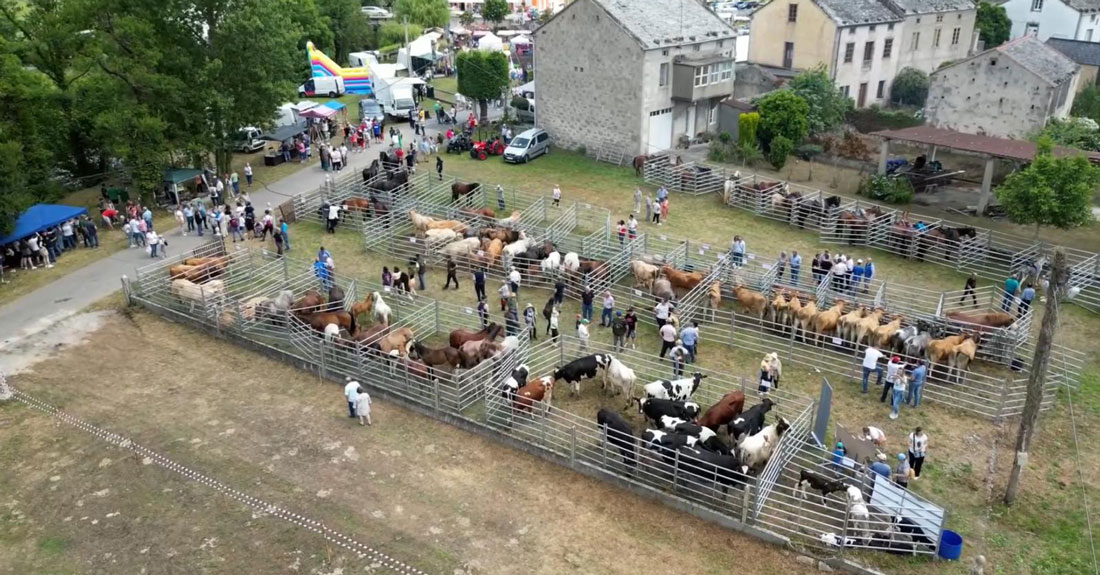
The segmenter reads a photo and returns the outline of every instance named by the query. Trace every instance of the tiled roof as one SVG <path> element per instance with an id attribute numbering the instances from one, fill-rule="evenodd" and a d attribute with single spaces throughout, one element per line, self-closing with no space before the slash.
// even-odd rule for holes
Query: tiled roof
<path id="1" fill-rule="evenodd" d="M 1071 7 L 1079 11 L 1091 11 L 1100 10 L 1100 0 L 1065 0 L 1065 3 Z"/>
<path id="2" fill-rule="evenodd" d="M 1060 52 L 1075 62 L 1082 65 L 1100 66 L 1100 43 L 1052 37 L 1048 39 L 1046 43 Z"/>
<path id="3" fill-rule="evenodd" d="M 1070 78 L 1079 70 L 1078 64 L 1054 48 L 1042 42 L 1030 35 L 1025 35 L 995 48 L 999 52 L 1008 57 L 1033 73 L 1053 84 L 1057 85 Z"/>
<path id="4" fill-rule="evenodd" d="M 1033 159 L 1037 150 L 1036 144 L 1026 140 L 1019 140 L 964 133 L 952 130 L 927 126 L 918 126 L 896 130 L 887 130 L 870 133 L 874 136 L 878 136 L 890 140 L 905 141 L 983 154 L 996 157 L 1029 161 Z M 1086 155 L 1093 163 L 1100 162 L 1100 153 L 1092 152 L 1084 152 L 1071 148 L 1056 146 L 1053 153 L 1059 156 Z"/>
<path id="5" fill-rule="evenodd" d="M 971 0 L 890 0 L 899 10 L 905 14 L 921 14 L 959 11 L 973 9 L 977 8 L 975 2 Z"/>
<path id="6" fill-rule="evenodd" d="M 687 44 L 736 37 L 733 29 L 697 0 L 592 0 L 600 6 L 647 50 L 681 44 Z"/>
<path id="7" fill-rule="evenodd" d="M 838 25 L 845 26 L 860 24 L 872 24 L 901 21 L 901 17 L 897 13 L 881 0 L 814 0 Z"/>

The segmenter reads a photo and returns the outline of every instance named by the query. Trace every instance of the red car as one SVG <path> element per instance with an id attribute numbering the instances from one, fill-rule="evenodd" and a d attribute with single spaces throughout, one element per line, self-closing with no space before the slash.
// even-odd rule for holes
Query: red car
<path id="1" fill-rule="evenodd" d="M 476 158 L 480 160 L 485 160 L 490 156 L 497 156 L 502 155 L 505 149 L 504 143 L 498 138 L 490 141 L 480 141 L 474 142 L 470 150 L 470 154 L 472 158 Z"/>

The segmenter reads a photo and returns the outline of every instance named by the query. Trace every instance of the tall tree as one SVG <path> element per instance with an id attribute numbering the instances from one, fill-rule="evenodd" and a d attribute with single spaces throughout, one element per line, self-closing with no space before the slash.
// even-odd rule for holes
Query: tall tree
<path id="1" fill-rule="evenodd" d="M 1088 118 L 1100 124 L 1100 88 L 1095 85 L 1089 85 L 1075 96 L 1071 116 Z"/>
<path id="2" fill-rule="evenodd" d="M 1011 23 L 1004 6 L 996 5 L 983 0 L 979 4 L 977 11 L 975 25 L 979 32 L 979 36 L 987 49 L 998 46 L 1008 40 L 1011 32 Z"/>
<path id="3" fill-rule="evenodd" d="M 891 85 L 890 98 L 892 102 L 908 106 L 923 107 L 927 98 L 930 85 L 930 80 L 928 74 L 918 69 L 911 67 L 904 67 L 895 77 Z"/>
<path id="4" fill-rule="evenodd" d="M 506 0 L 485 0 L 482 9 L 482 17 L 488 22 L 492 22 L 494 27 L 502 22 L 509 12 L 509 7 Z"/>
<path id="5" fill-rule="evenodd" d="M 1062 295 L 1068 274 L 1065 252 L 1061 247 L 1055 250 L 1045 310 L 1028 377 L 1025 402 L 1016 441 L 1014 461 L 1004 498 L 1005 505 L 1011 505 L 1015 502 L 1023 469 L 1027 464 L 1029 448 L 1040 413 L 1043 396 L 1043 390 L 1059 315 L 1059 300 Z"/>
<path id="6" fill-rule="evenodd" d="M 408 22 L 425 27 L 445 27 L 450 19 L 449 5 L 446 0 L 394 0 L 393 8 L 395 16 L 400 21 L 407 18 Z"/>
<path id="7" fill-rule="evenodd" d="M 1039 140 L 1037 155 L 1029 166 L 1008 176 L 1002 185 L 996 187 L 996 195 L 1011 219 L 1019 224 L 1035 226 L 1036 238 L 1041 226 L 1052 226 L 1062 229 L 1068 229 L 1088 223 L 1092 219 L 1091 208 L 1092 191 L 1100 181 L 1100 168 L 1093 166 L 1084 155 L 1056 156 L 1052 154 L 1053 144 L 1050 138 L 1044 137 Z"/>
<path id="8" fill-rule="evenodd" d="M 365 49 L 372 35 L 368 18 L 362 12 L 359 0 L 317 0 L 320 11 L 329 24 L 332 30 L 334 43 L 332 56 L 336 62 L 346 62 L 349 52 Z"/>
<path id="9" fill-rule="evenodd" d="M 755 104 L 760 117 L 758 132 L 763 147 L 769 149 L 773 139 L 778 136 L 783 136 L 790 142 L 792 148 L 801 143 L 808 133 L 809 129 L 809 106 L 805 99 L 790 90 L 779 90 L 770 93 L 758 99 Z"/>
<path id="10" fill-rule="evenodd" d="M 456 62 L 456 67 L 458 79 L 458 92 L 465 96 L 478 100 L 481 122 L 487 122 L 488 100 L 500 97 L 509 84 L 508 67 L 508 60 L 504 53 L 478 50 L 459 52 Z"/>
<path id="11" fill-rule="evenodd" d="M 816 134 L 828 131 L 842 124 L 848 111 L 852 109 L 852 101 L 839 90 L 823 65 L 814 69 L 802 72 L 790 81 L 789 88 L 796 94 L 802 97 L 809 105 L 809 113 L 807 117 L 810 134 Z"/>

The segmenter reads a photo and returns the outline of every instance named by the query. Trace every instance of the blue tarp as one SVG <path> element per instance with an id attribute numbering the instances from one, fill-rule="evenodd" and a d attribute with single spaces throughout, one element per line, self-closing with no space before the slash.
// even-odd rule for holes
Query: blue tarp
<path id="1" fill-rule="evenodd" d="M 337 100 L 331 100 L 323 104 L 326 107 L 330 108 L 334 110 L 340 110 L 345 108 L 345 104 Z"/>
<path id="2" fill-rule="evenodd" d="M 0 239 L 0 246 L 28 237 L 35 233 L 60 224 L 65 221 L 87 213 L 87 208 L 62 205 L 38 204 L 31 207 L 18 218 L 14 231 L 9 235 Z"/>

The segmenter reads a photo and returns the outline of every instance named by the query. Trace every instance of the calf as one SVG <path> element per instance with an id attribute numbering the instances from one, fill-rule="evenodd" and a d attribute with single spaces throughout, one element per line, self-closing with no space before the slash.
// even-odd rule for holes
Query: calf
<path id="1" fill-rule="evenodd" d="M 533 414 L 533 409 L 536 402 L 543 402 L 545 407 L 544 415 L 548 413 L 551 404 L 553 384 L 554 380 L 550 377 L 545 376 L 526 384 L 517 390 L 513 404 L 516 411 L 526 411 Z"/>
<path id="2" fill-rule="evenodd" d="M 688 435 L 699 439 L 700 444 L 703 448 L 713 452 L 725 455 L 731 455 L 730 448 L 720 440 L 715 431 L 707 427 L 687 422 L 675 426 L 672 431 Z"/>
<path id="3" fill-rule="evenodd" d="M 869 510 L 864 501 L 861 490 L 855 486 L 847 486 L 846 493 L 849 504 L 849 519 L 854 529 L 855 538 L 866 540 L 868 536 L 869 522 L 870 518 L 869 514 Z"/>
<path id="4" fill-rule="evenodd" d="M 580 381 L 584 379 L 590 379 L 595 377 L 600 369 L 606 369 L 611 362 L 612 356 L 608 354 L 593 354 L 576 359 L 557 369 L 552 376 L 554 381 L 564 380 L 571 385 L 570 396 L 580 394 Z"/>
<path id="5" fill-rule="evenodd" d="M 765 420 L 766 414 L 770 411 L 774 404 L 771 399 L 766 398 L 760 403 L 750 408 L 739 417 L 729 422 L 727 426 L 727 431 L 732 439 L 739 442 L 745 437 L 753 435 L 757 433 L 763 428 Z"/>
<path id="6" fill-rule="evenodd" d="M 729 487 L 744 483 L 748 469 L 736 455 L 723 455 L 687 446 L 683 446 L 676 449 L 680 455 L 680 468 L 684 471 L 701 479 L 708 485 L 715 481 L 722 486 L 723 494 L 727 493 Z"/>
<path id="7" fill-rule="evenodd" d="M 688 421 L 693 420 L 698 416 L 699 410 L 698 404 L 691 402 L 681 402 L 661 399 L 645 398 L 640 399 L 636 398 L 633 400 L 638 404 L 639 412 L 645 415 L 650 420 L 659 425 L 661 423 L 660 418 L 664 416 L 683 419 Z"/>
<path id="8" fill-rule="evenodd" d="M 660 380 L 645 385 L 645 389 L 646 397 L 660 399 L 667 399 L 677 401 L 688 401 L 701 384 L 702 379 L 708 377 L 700 372 L 695 372 L 692 378 L 688 379 L 668 380 Z"/>
<path id="9" fill-rule="evenodd" d="M 503 385 L 502 394 L 507 400 L 513 400 L 518 390 L 522 387 L 526 385 L 526 381 L 529 374 L 529 368 L 525 365 L 521 364 L 513 370 L 509 378 L 506 379 Z"/>
<path id="10" fill-rule="evenodd" d="M 718 430 L 720 426 L 728 424 L 736 417 L 742 413 L 745 401 L 745 394 L 741 391 L 734 391 L 725 394 L 716 404 L 707 409 L 699 421 L 699 425 L 704 426 L 714 431 Z"/>
<path id="11" fill-rule="evenodd" d="M 605 437 L 608 443 L 619 450 L 625 464 L 632 468 L 636 466 L 635 440 L 632 429 L 628 422 L 616 412 L 606 409 L 600 409 L 597 414 L 597 424 L 604 429 Z"/>
<path id="12" fill-rule="evenodd" d="M 806 500 L 806 489 L 809 487 L 819 492 L 821 499 L 821 504 L 825 505 L 825 497 L 831 493 L 845 491 L 848 485 L 841 481 L 831 479 L 806 469 L 801 469 L 797 486 L 801 497 Z"/>

